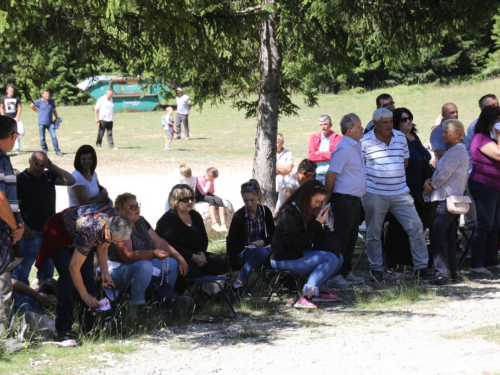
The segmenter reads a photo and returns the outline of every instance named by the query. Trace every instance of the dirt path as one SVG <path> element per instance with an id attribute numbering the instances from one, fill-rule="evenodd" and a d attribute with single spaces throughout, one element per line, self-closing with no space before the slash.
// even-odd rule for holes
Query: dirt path
<path id="1" fill-rule="evenodd" d="M 241 374 L 371 374 L 500 374 L 500 344 L 485 340 L 482 336 L 470 331 L 482 328 L 486 331 L 496 328 L 497 335 L 500 306 L 500 283 L 496 280 L 484 280 L 479 283 L 469 283 L 446 287 L 446 297 L 435 297 L 432 301 L 413 304 L 403 308 L 364 311 L 354 310 L 350 301 L 343 301 L 336 304 L 323 305 L 318 311 L 295 310 L 288 305 L 278 307 L 275 312 L 265 317 L 241 315 L 233 321 L 227 321 L 221 324 L 193 324 L 186 327 L 173 327 L 147 339 L 121 363 L 110 361 L 105 369 L 84 372 L 88 374 Z"/>

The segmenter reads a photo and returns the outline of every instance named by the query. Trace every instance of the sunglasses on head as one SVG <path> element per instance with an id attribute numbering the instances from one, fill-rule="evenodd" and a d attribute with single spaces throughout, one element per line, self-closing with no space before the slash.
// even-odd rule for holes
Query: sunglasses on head
<path id="1" fill-rule="evenodd" d="M 187 197 L 179 199 L 180 202 L 187 203 L 191 201 L 195 202 L 193 201 L 195 201 L 195 197 L 194 196 L 190 196 L 188 197 Z"/>

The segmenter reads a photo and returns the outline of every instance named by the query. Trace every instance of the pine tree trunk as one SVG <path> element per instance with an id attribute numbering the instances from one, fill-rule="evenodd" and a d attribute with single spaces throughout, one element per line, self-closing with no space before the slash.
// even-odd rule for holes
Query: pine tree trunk
<path id="1" fill-rule="evenodd" d="M 276 188 L 275 184 L 276 168 L 276 141 L 278 130 L 278 117 L 282 58 L 280 44 L 277 38 L 276 26 L 279 21 L 279 16 L 276 11 L 271 17 L 262 23 L 260 31 L 260 76 L 261 78 L 258 90 L 257 129 L 255 144 L 255 151 L 253 173 L 254 178 L 260 183 L 264 197 L 264 204 L 273 210 L 276 203 Z M 266 0 L 262 3 L 272 5 L 276 0 Z"/>

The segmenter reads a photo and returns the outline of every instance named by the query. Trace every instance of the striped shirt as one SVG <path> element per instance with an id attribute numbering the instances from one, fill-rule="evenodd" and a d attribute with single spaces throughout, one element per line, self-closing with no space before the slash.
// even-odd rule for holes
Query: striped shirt
<path id="1" fill-rule="evenodd" d="M 10 157 L 5 154 L 1 149 L 0 152 L 0 191 L 3 191 L 8 201 L 10 206 L 13 213 L 19 212 L 19 206 L 17 196 L 17 180 L 15 175 L 10 161 Z"/>
<path id="2" fill-rule="evenodd" d="M 392 130 L 392 136 L 389 146 L 377 139 L 373 130 L 364 135 L 361 141 L 363 156 L 365 163 L 367 179 L 367 192 L 382 195 L 391 195 L 403 193 L 409 191 L 406 181 L 405 167 L 404 165 L 405 159 L 409 159 L 409 152 L 406 137 L 402 132 L 396 130 Z"/>

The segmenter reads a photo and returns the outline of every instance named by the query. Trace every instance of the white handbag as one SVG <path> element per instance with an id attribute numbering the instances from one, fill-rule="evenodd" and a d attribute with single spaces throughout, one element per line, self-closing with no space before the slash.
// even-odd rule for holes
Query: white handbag
<path id="1" fill-rule="evenodd" d="M 470 203 L 472 203 L 472 201 L 470 197 L 466 195 L 451 195 L 446 197 L 448 211 L 453 214 L 459 214 L 457 215 L 465 214 L 469 211 Z"/>

